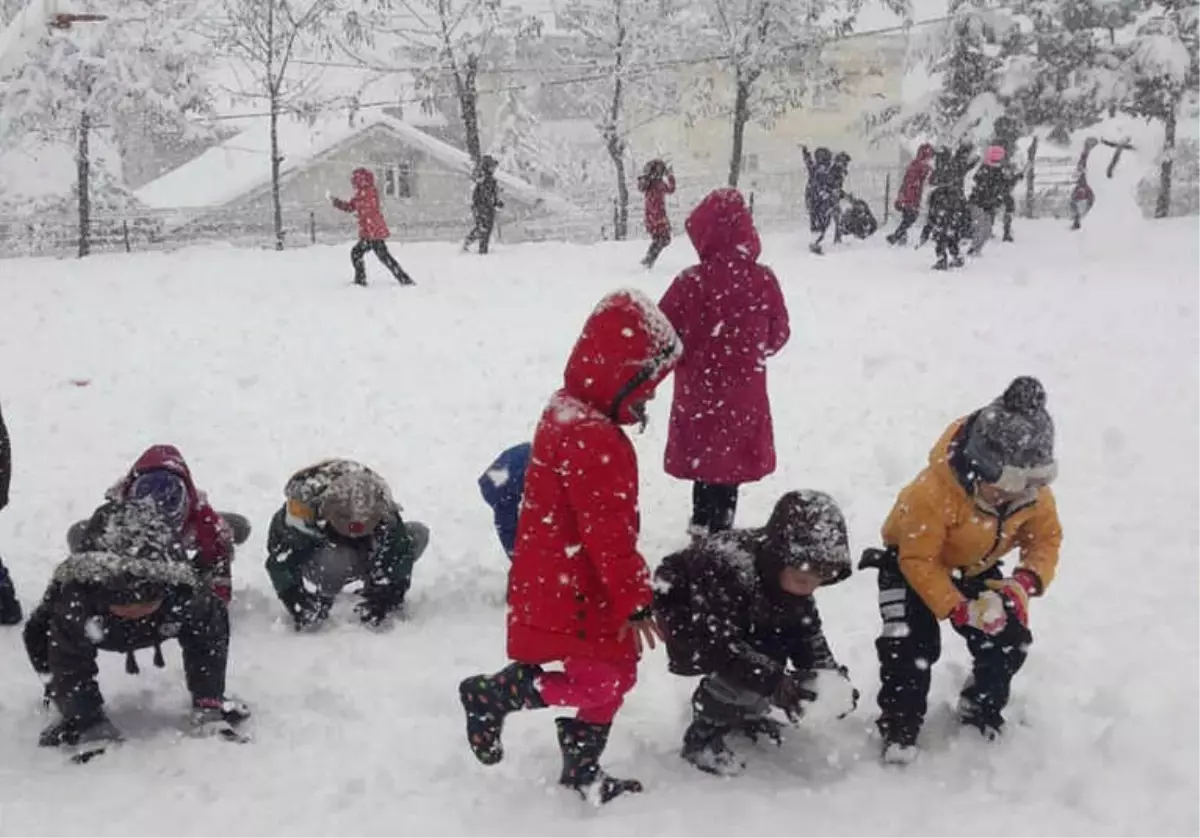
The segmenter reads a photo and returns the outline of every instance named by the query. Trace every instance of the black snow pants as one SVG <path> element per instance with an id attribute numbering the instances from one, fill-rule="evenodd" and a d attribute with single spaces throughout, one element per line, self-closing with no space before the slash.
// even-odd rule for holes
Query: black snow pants
<path id="1" fill-rule="evenodd" d="M 227 607 L 222 600 L 206 591 L 193 595 L 169 596 L 158 611 L 144 618 L 128 620 L 106 613 L 97 613 L 81 621 L 73 608 L 56 607 L 54 600 L 43 601 L 26 622 L 23 639 L 29 659 L 35 671 L 48 681 L 46 695 L 66 719 L 95 720 L 103 714 L 103 698 L 97 682 L 97 649 L 127 654 L 126 671 L 136 675 L 135 651 L 154 647 L 154 665 L 164 666 L 160 645 L 173 637 L 180 643 L 187 688 L 194 699 L 224 699 L 230 629 Z"/>
<path id="2" fill-rule="evenodd" d="M 405 285 L 415 284 L 411 277 L 407 274 L 391 254 L 384 240 L 378 239 L 368 240 L 364 239 L 358 241 L 351 250 L 351 259 L 354 271 L 354 283 L 358 285 L 367 285 L 364 262 L 365 253 L 369 250 L 373 251 L 381 262 L 393 275 L 400 284 Z"/>
<path id="3" fill-rule="evenodd" d="M 906 241 L 909 230 L 917 220 L 919 216 L 919 209 L 910 207 L 904 207 L 899 210 L 901 217 L 900 222 L 895 231 L 887 237 L 888 243 L 896 244 Z"/>
<path id="4" fill-rule="evenodd" d="M 878 566 L 879 607 L 882 619 L 882 633 L 875 643 L 880 666 L 880 689 L 877 700 L 881 713 L 876 723 L 885 741 L 914 745 L 926 715 L 932 668 L 941 655 L 940 623 L 900 572 L 894 547 L 876 564 L 863 563 L 860 567 Z M 1028 628 L 1020 624 L 1011 614 L 1008 624 L 1001 634 L 990 636 L 972 627 L 954 628 L 966 640 L 973 662 L 972 674 L 962 689 L 961 697 L 981 708 L 998 714 L 1008 704 L 1012 679 L 1023 665 L 1033 638 Z M 985 580 L 1001 578 L 1002 572 L 995 567 L 979 576 L 954 580 L 964 596 L 973 597 L 983 592 Z"/>
<path id="5" fill-rule="evenodd" d="M 472 243 L 478 242 L 478 251 L 480 255 L 488 253 L 490 240 L 494 229 L 495 219 L 495 212 L 476 211 L 474 215 L 474 225 L 463 244 L 463 249 L 467 251 Z"/>
<path id="6" fill-rule="evenodd" d="M 714 484 L 697 481 L 693 485 L 693 512 L 691 520 L 692 527 L 707 533 L 723 531 L 731 529 L 734 521 L 740 487 L 736 484 Z"/>
<path id="7" fill-rule="evenodd" d="M 668 247 L 671 242 L 671 237 L 669 236 L 656 236 L 652 238 L 646 254 L 641 264 L 648 268 L 652 268 L 663 251 Z"/>

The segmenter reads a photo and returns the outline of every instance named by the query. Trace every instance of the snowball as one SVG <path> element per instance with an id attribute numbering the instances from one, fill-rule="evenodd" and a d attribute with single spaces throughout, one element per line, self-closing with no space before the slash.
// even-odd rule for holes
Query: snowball
<path id="1" fill-rule="evenodd" d="M 813 678 L 808 681 L 806 685 L 817 694 L 817 700 L 804 704 L 804 720 L 818 723 L 828 722 L 849 714 L 855 707 L 852 682 L 835 670 L 818 670 Z"/>

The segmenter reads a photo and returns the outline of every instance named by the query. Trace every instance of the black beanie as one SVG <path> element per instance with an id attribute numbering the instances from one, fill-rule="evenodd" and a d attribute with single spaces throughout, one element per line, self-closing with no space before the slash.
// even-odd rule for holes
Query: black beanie
<path id="1" fill-rule="evenodd" d="M 1037 378 L 1022 376 L 1013 380 L 1001 396 L 979 411 L 969 429 L 964 452 L 985 483 L 997 480 L 1005 467 L 1038 468 L 1054 464 L 1054 424 L 1045 407 L 1047 394 Z"/>

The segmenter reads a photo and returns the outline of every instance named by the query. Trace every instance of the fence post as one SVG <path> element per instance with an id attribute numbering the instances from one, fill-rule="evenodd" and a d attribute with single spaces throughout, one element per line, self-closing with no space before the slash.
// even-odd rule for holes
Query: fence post
<path id="1" fill-rule="evenodd" d="M 885 177 L 885 188 L 883 212 L 883 222 L 885 225 L 889 222 L 891 206 L 891 173 L 889 170 Z"/>
<path id="2" fill-rule="evenodd" d="M 1038 138 L 1034 137 L 1031 142 L 1027 157 L 1027 167 L 1025 175 L 1026 183 L 1026 191 L 1024 203 L 1024 216 L 1028 219 L 1034 219 L 1035 187 L 1035 164 L 1038 145 Z"/>
<path id="3" fill-rule="evenodd" d="M 310 230 L 310 243 L 316 245 L 316 235 L 315 212 L 310 210 L 309 226 Z"/>
<path id="4" fill-rule="evenodd" d="M 131 251 L 129 228 L 127 219 L 122 221 L 124 249 L 126 253 L 130 253 Z"/>
<path id="5" fill-rule="evenodd" d="M 616 237 L 616 231 L 618 230 L 619 222 L 619 205 L 618 200 L 615 196 L 612 200 L 612 222 L 614 234 L 614 240 Z"/>
<path id="6" fill-rule="evenodd" d="M 754 214 L 755 200 L 755 192 L 751 191 L 749 194 L 749 201 L 748 201 L 751 218 L 753 218 Z"/>

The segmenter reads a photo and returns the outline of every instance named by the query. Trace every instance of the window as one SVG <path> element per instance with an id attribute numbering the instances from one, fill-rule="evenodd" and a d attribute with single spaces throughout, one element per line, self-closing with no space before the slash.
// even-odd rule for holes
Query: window
<path id="1" fill-rule="evenodd" d="M 746 154 L 742 156 L 741 167 L 744 172 L 757 172 L 759 169 L 759 154 Z"/>
<path id="2" fill-rule="evenodd" d="M 388 197 L 403 198 L 412 198 L 415 192 L 414 185 L 414 174 L 412 162 L 402 161 L 393 166 L 385 166 L 382 170 L 382 177 L 376 179 L 382 182 L 384 195 Z"/>

